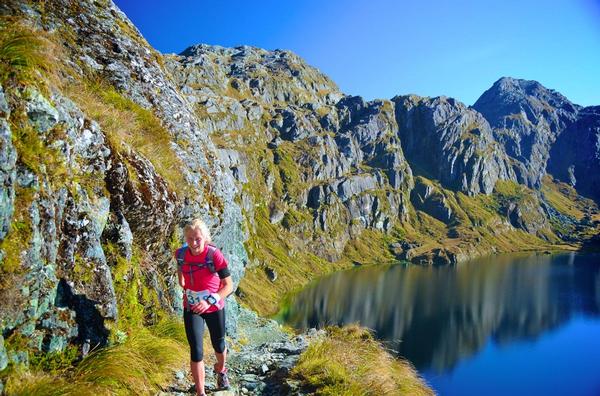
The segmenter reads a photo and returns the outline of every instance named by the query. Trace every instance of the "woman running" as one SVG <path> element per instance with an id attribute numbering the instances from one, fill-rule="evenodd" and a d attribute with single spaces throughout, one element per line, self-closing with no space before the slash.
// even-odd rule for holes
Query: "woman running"
<path id="1" fill-rule="evenodd" d="M 184 227 L 184 233 L 187 245 L 180 248 L 175 253 L 178 264 L 178 275 L 179 283 L 184 290 L 184 321 L 186 334 L 191 352 L 191 370 L 198 396 L 205 396 L 205 366 L 203 360 L 203 335 L 205 321 L 209 331 L 211 342 L 215 352 L 217 362 L 214 366 L 218 389 L 229 389 L 229 382 L 225 365 L 227 354 L 225 342 L 225 298 L 234 290 L 227 262 L 220 250 L 211 245 L 211 237 L 207 226 L 201 219 L 195 219 Z"/>

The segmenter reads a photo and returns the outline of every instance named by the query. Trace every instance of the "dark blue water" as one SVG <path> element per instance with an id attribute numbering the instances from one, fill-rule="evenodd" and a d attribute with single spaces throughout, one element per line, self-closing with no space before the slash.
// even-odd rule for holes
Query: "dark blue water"
<path id="1" fill-rule="evenodd" d="M 374 330 L 376 335 L 400 356 L 410 360 L 428 383 L 439 395 L 549 395 L 600 396 L 600 256 L 594 255 L 560 254 L 562 255 L 506 256 L 477 260 L 454 267 L 422 267 L 407 265 L 358 269 L 338 273 L 320 280 L 298 294 L 280 316 L 289 324 L 301 328 L 358 323 Z"/>

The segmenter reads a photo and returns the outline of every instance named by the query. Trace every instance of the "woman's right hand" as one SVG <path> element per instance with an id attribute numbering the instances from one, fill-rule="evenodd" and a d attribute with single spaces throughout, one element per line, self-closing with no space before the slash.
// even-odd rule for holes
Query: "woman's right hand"
<path id="1" fill-rule="evenodd" d="M 201 300 L 200 302 L 196 304 L 191 306 L 191 310 L 196 313 L 199 314 L 201 314 L 205 312 L 211 305 L 205 300 Z"/>

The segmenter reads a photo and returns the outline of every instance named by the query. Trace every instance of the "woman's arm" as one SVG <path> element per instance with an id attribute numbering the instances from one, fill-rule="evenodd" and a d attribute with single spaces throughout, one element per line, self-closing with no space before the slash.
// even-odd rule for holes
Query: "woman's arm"
<path id="1" fill-rule="evenodd" d="M 221 279 L 220 289 L 217 292 L 221 298 L 222 299 L 224 299 L 233 292 L 233 284 L 231 276 L 227 276 L 227 277 Z"/>

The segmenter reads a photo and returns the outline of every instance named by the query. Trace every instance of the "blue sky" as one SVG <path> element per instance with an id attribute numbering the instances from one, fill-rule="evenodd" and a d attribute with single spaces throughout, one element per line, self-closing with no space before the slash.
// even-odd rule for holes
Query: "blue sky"
<path id="1" fill-rule="evenodd" d="M 285 49 L 292 50 L 333 79 L 343 92 L 371 99 L 411 93 L 427 96 L 447 95 L 458 99 L 470 105 L 500 77 L 505 76 L 535 80 L 562 93 L 573 102 L 583 105 L 600 105 L 600 0 L 425 0 L 419 1 L 389 0 L 310 0 L 302 1 L 174 0 L 114 0 L 151 44 L 162 53 L 179 53 L 192 44 L 202 43 L 226 46 L 250 45 L 268 49 Z"/>

